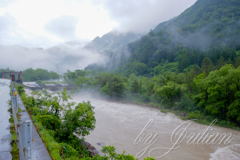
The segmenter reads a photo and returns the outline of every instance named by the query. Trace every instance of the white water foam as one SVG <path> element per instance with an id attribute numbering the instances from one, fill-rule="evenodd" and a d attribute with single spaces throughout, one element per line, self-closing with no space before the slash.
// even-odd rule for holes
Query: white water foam
<path id="1" fill-rule="evenodd" d="M 223 148 L 221 148 L 217 149 L 214 153 L 210 154 L 211 156 L 212 157 L 208 160 L 240 160 L 240 144 L 231 144 L 233 145 L 229 145 Z"/>

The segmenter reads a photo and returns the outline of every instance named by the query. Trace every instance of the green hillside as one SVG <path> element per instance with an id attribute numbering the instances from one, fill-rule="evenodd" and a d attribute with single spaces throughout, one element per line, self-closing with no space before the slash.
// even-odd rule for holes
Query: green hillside
<path id="1" fill-rule="evenodd" d="M 211 36 L 205 38 L 210 38 L 210 43 L 213 43 L 214 40 L 216 42 L 210 46 L 216 47 L 219 42 L 221 43 L 219 45 L 223 45 L 233 46 L 239 44 L 239 40 L 240 10 L 240 1 L 236 0 L 198 0 L 195 4 L 173 20 L 166 24 L 168 25 L 160 24 L 154 29 L 155 33 L 162 29 L 169 32 L 176 31 L 183 36 L 186 36 L 186 38 L 190 38 L 194 33 L 200 33 L 204 36 Z"/>
<path id="2" fill-rule="evenodd" d="M 138 41 L 128 44 L 129 51 L 131 55 L 124 66 L 120 66 L 117 71 L 123 73 L 127 76 L 134 72 L 137 75 L 154 76 L 152 75 L 160 73 L 157 68 L 162 65 L 172 62 L 170 71 L 176 71 L 181 72 L 188 67 L 195 64 L 200 66 L 205 57 L 209 57 L 212 62 L 216 65 L 220 58 L 223 57 L 225 62 L 226 60 L 236 61 L 238 51 L 240 50 L 240 1 L 234 0 L 198 0 L 194 5 L 172 20 L 160 24 L 153 30 L 152 30 Z"/>

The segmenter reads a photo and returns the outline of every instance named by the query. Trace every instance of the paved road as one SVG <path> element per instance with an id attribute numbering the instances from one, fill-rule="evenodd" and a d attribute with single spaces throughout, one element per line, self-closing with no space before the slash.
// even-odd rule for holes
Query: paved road
<path id="1" fill-rule="evenodd" d="M 7 103 L 7 101 L 11 99 L 10 94 L 10 90 L 9 86 L 10 84 L 10 80 L 2 79 L 0 79 L 0 160 L 11 160 L 12 158 L 12 156 L 10 152 L 12 148 L 10 144 L 11 137 L 10 130 L 10 122 L 9 124 L 10 113 L 8 112 L 9 106 Z"/>

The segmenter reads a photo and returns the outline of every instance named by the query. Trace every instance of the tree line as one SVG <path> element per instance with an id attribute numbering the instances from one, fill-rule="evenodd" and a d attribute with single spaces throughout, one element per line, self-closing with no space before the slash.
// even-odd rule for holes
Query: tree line
<path id="1" fill-rule="evenodd" d="M 60 77 L 60 75 L 55 72 L 46 70 L 47 69 L 36 68 L 38 69 L 27 68 L 29 69 L 27 69 L 22 72 L 23 80 L 24 81 L 33 81 L 44 80 L 59 79 Z"/>
<path id="2" fill-rule="evenodd" d="M 178 111 L 189 112 L 189 118 L 193 118 L 212 119 L 216 118 L 227 126 L 240 126 L 240 104 L 239 99 L 240 75 L 239 77 L 240 68 L 236 64 L 234 65 L 221 59 L 217 65 L 214 65 L 212 61 L 208 58 L 204 58 L 200 67 L 196 64 L 190 67 L 184 72 L 171 71 L 172 67 L 166 67 L 169 63 L 164 65 L 166 68 L 158 74 L 155 74 L 151 77 L 147 77 L 140 75 L 138 76 L 133 73 L 128 76 L 124 76 L 124 74 L 93 71 L 81 70 L 84 74 L 81 76 L 76 76 L 79 71 L 75 72 L 68 71 L 76 77 L 72 79 L 78 87 L 83 89 L 90 88 L 95 88 L 100 92 L 114 99 L 123 99 L 151 105 L 164 109 L 170 109 Z M 179 68 L 176 65 L 175 68 Z"/>

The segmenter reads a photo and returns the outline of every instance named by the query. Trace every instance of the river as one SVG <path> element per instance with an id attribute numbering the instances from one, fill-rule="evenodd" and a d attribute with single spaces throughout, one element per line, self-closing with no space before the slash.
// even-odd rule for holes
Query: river
<path id="1" fill-rule="evenodd" d="M 138 105 L 127 104 L 109 101 L 94 97 L 88 93 L 76 93 L 71 95 L 74 102 L 90 101 L 94 109 L 96 120 L 96 127 L 85 140 L 89 142 L 99 150 L 103 148 L 96 143 L 100 142 L 106 145 L 111 145 L 115 146 L 117 153 L 121 153 L 125 150 L 127 154 L 135 155 L 141 159 L 148 156 L 152 156 L 162 160 L 240 160 L 240 131 L 221 127 L 203 125 L 190 121 L 185 121 L 171 113 L 163 113 L 158 109 L 146 107 Z M 222 134 L 226 134 L 226 136 L 218 139 Z M 212 139 L 208 137 L 212 135 Z"/>
<path id="2" fill-rule="evenodd" d="M 111 102 L 92 97 L 90 94 L 72 94 L 73 100 L 77 102 L 87 101 L 91 101 L 91 103 L 95 108 L 96 128 L 85 139 L 100 150 L 102 148 L 97 143 L 101 142 L 107 145 L 111 145 L 115 146 L 117 152 L 122 153 L 124 149 L 127 154 L 131 154 L 137 156 L 143 154 L 139 159 L 149 156 L 160 157 L 157 159 L 172 160 L 218 160 L 228 160 L 226 159 L 236 160 L 240 160 L 240 132 L 235 130 L 220 127 L 212 126 L 210 131 L 207 130 L 208 126 L 188 121 L 184 121 L 180 119 L 172 113 L 163 113 L 158 109 L 151 108 L 138 105 Z M 217 139 L 214 141 L 214 135 L 208 142 L 211 144 L 201 144 L 207 141 L 208 137 L 203 140 L 205 136 L 206 138 L 207 132 L 209 136 L 219 133 L 218 137 L 222 134 L 226 133 L 227 137 L 221 138 L 214 145 L 209 142 L 216 142 Z M 194 144 L 190 144 L 189 137 L 187 136 L 195 134 L 192 139 L 196 139 Z M 175 142 L 180 142 L 173 147 L 177 149 L 170 150 Z M 148 134 L 152 134 L 148 141 L 146 142 L 147 138 L 145 138 Z M 224 142 L 228 139 L 226 138 L 231 138 L 232 140 L 227 141 L 225 146 Z M 229 132 L 233 136 L 227 135 Z M 146 131 L 143 132 L 144 126 Z M 171 142 L 171 136 L 173 137 Z M 199 144 L 195 143 L 199 141 Z M 219 144 L 222 139 L 223 141 Z M 179 141 L 177 141 L 179 137 Z"/>

